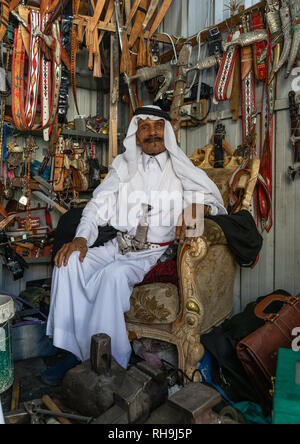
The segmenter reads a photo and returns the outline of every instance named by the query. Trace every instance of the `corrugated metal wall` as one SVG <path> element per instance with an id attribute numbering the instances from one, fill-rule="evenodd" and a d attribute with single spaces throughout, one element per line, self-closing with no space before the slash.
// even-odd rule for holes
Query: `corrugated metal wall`
<path id="1" fill-rule="evenodd" d="M 274 163 L 274 226 L 269 234 L 263 233 L 264 243 L 259 262 L 254 270 L 242 269 L 237 272 L 234 296 L 234 312 L 239 312 L 249 302 L 276 289 L 281 288 L 295 294 L 300 293 L 300 282 L 298 278 L 300 271 L 300 231 L 298 227 L 300 222 L 300 179 L 291 184 L 286 174 L 288 166 L 292 164 L 292 151 L 289 143 L 290 127 L 287 96 L 291 86 L 291 80 L 284 81 L 281 73 L 278 80 L 278 90 L 276 108 Z M 163 25 L 163 31 L 173 35 L 186 37 L 194 35 L 214 21 L 217 24 L 229 15 L 225 5 L 230 1 L 222 0 L 174 0 Z M 220 118 L 226 126 L 227 134 L 226 138 L 233 148 L 237 147 L 241 142 L 242 135 L 241 122 L 236 123 L 231 120 L 229 101 L 213 107 L 208 124 L 202 127 L 192 129 L 182 130 L 181 137 L 181 147 L 190 156 L 196 148 L 205 146 L 209 141 L 214 129 L 216 118 Z M 13 290 L 16 294 L 23 289 L 27 280 L 36 279 L 49 276 L 51 272 L 51 267 L 43 265 L 34 265 L 26 274 L 22 281 L 13 282 L 8 272 L 4 270 L 2 288 Z M 95 89 L 91 91 L 79 88 L 77 92 L 81 114 L 95 114 L 97 107 L 97 95 Z M 215 72 L 205 72 L 202 80 L 213 86 L 215 78 Z M 127 120 L 127 113 L 120 112 L 120 130 L 124 131 Z M 108 96 L 102 99 L 103 116 L 108 117 Z M 68 115 L 69 121 L 75 117 L 72 94 L 70 94 L 70 109 Z M 257 107 L 260 111 L 261 88 L 257 89 Z M 255 3 L 255 0 L 247 0 L 243 3 L 248 7 Z M 107 147 L 103 145 L 101 149 L 102 155 L 105 160 Z M 195 48 L 193 57 L 197 58 L 197 48 Z M 42 149 L 37 156 L 42 158 Z M 165 50 L 170 49 L 165 45 Z"/>
<path id="2" fill-rule="evenodd" d="M 259 262 L 254 270 L 238 269 L 234 293 L 234 311 L 239 312 L 248 303 L 263 295 L 280 288 L 287 290 L 292 294 L 298 294 L 300 290 L 300 282 L 299 278 L 300 268 L 300 181 L 298 177 L 293 184 L 287 177 L 287 168 L 293 164 L 293 157 L 289 139 L 291 134 L 288 107 L 288 93 L 292 88 L 292 78 L 284 80 L 281 70 L 278 79 L 277 99 L 276 106 L 274 152 L 274 195 L 273 199 L 274 213 L 274 224 L 270 233 L 263 233 L 264 243 Z M 206 27 L 209 19 L 208 8 L 210 2 L 212 15 L 216 17 L 214 23 L 218 23 L 229 16 L 229 11 L 225 8 L 229 1 L 223 0 L 212 1 L 208 0 L 174 0 L 172 9 L 164 23 L 164 31 L 173 34 L 187 36 L 195 35 L 201 30 Z M 242 138 L 241 120 L 236 123 L 231 120 L 230 103 L 227 102 L 214 106 L 207 125 L 198 128 L 182 130 L 181 137 L 181 148 L 190 156 L 197 148 L 205 146 L 208 142 L 213 132 L 216 118 L 220 118 L 226 127 L 227 133 L 226 139 L 234 149 L 241 144 Z M 213 86 L 215 79 L 215 72 L 206 72 L 202 80 Z M 258 86 L 256 93 L 257 110 L 260 111 L 262 88 Z M 256 0 L 247 0 L 243 2 L 246 8 L 255 4 Z M 194 50 L 196 56 L 198 50 Z"/>

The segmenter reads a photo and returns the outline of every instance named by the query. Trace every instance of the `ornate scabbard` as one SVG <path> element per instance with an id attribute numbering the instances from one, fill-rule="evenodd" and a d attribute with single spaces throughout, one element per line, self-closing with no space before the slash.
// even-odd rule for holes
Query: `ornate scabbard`
<path id="1" fill-rule="evenodd" d="M 224 52 L 228 51 L 227 50 L 230 46 L 234 46 L 247 47 L 259 42 L 264 41 L 268 42 L 268 34 L 266 30 L 262 29 L 263 30 L 258 30 L 249 32 L 247 33 L 241 34 L 239 38 L 231 42 L 228 42 L 224 43 Z"/>
<path id="2" fill-rule="evenodd" d="M 190 68 L 184 69 L 184 73 L 186 74 L 191 71 L 196 70 L 200 71 L 208 69 L 215 66 L 219 64 L 221 60 L 219 56 L 217 55 L 213 55 L 215 56 L 210 56 L 201 60 L 195 65 Z"/>
<path id="3" fill-rule="evenodd" d="M 274 71 L 276 73 L 279 71 L 289 56 L 290 51 L 292 42 L 292 24 L 289 4 L 289 0 L 282 0 L 282 6 L 280 10 L 280 14 L 282 25 L 282 30 L 284 37 L 284 45 L 282 53 L 277 66 L 275 66 Z"/>
<path id="4" fill-rule="evenodd" d="M 279 3 L 277 0 L 275 1 L 269 0 L 267 1 L 269 9 L 269 10 L 266 14 L 266 19 L 271 36 L 272 43 L 272 47 L 276 46 L 279 42 L 282 36 L 281 20 L 279 10 Z M 264 61 L 266 58 L 268 50 L 268 47 L 266 47 L 265 50 L 261 56 L 260 61 Z M 278 59 L 276 64 L 278 63 L 279 59 Z"/>

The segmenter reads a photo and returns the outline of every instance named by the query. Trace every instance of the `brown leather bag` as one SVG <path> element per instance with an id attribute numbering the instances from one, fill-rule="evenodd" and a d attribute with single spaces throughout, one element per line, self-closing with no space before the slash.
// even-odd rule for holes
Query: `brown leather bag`
<path id="1" fill-rule="evenodd" d="M 237 355 L 250 379 L 257 394 L 265 413 L 270 414 L 272 407 L 272 390 L 273 386 L 272 381 L 276 374 L 278 349 L 283 348 L 291 348 L 291 344 L 294 339 L 292 333 L 295 327 L 300 327 L 300 294 L 295 297 L 289 297 L 279 294 L 274 294 L 267 297 L 255 307 L 255 315 L 260 318 L 266 320 L 265 325 L 260 328 L 238 343 L 236 351 Z M 285 304 L 281 310 L 276 314 L 267 314 L 263 311 L 274 301 L 283 301 Z"/>

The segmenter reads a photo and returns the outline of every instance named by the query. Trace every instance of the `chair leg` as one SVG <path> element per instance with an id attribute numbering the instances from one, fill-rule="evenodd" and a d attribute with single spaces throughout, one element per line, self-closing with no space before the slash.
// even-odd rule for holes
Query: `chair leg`
<path id="1" fill-rule="evenodd" d="M 189 342 L 186 358 L 185 363 L 185 372 L 188 377 L 194 381 L 192 382 L 199 382 L 200 380 L 200 376 L 199 372 L 195 371 L 198 369 L 198 364 L 201 360 L 204 354 L 204 348 L 202 344 L 200 343 Z"/>
<path id="2" fill-rule="evenodd" d="M 198 371 L 197 373 L 198 364 L 201 360 L 203 356 L 205 351 L 203 346 L 200 342 L 196 341 L 194 337 L 190 336 L 184 340 L 184 342 L 177 346 L 178 352 L 178 360 L 179 368 L 181 368 L 189 379 L 184 378 L 184 383 L 189 383 L 191 379 L 195 382 L 200 382 L 200 376 Z"/>

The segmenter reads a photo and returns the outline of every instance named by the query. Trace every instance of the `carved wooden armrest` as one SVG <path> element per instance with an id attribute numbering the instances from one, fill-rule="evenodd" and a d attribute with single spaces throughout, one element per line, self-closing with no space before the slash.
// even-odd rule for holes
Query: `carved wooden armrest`
<path id="1" fill-rule="evenodd" d="M 223 231 L 217 223 L 211 219 L 205 219 L 204 224 L 204 231 L 201 237 L 191 243 L 189 254 L 194 257 L 201 258 L 203 259 L 206 255 L 208 251 L 208 248 L 212 245 L 227 245 L 227 241 Z"/>

